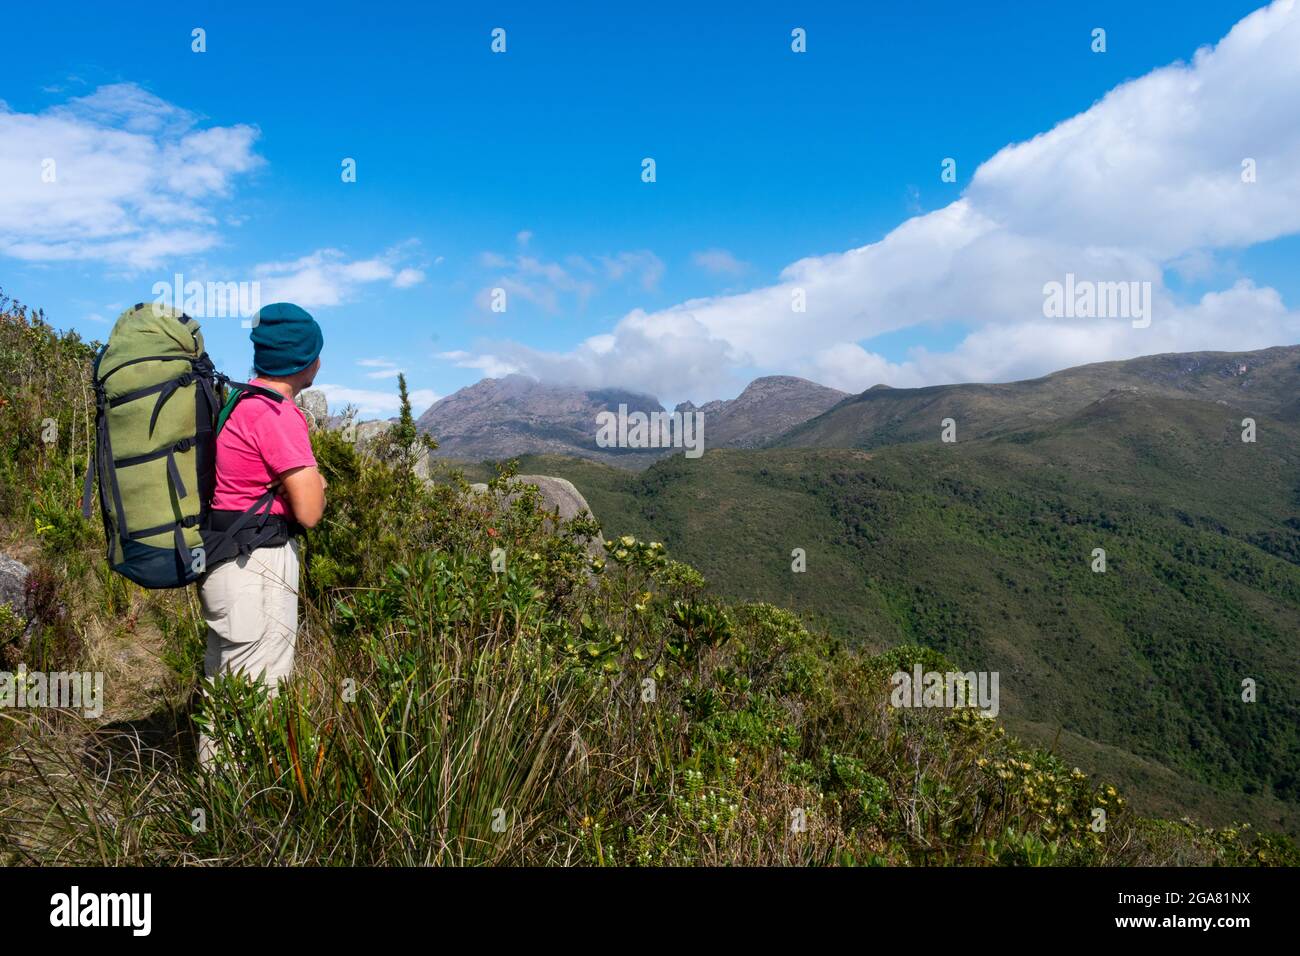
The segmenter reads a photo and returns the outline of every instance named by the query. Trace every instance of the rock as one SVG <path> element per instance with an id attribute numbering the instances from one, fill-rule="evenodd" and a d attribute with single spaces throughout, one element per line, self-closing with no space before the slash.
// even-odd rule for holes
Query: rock
<path id="1" fill-rule="evenodd" d="M 510 484 L 528 484 L 537 486 L 544 502 L 543 509 L 557 513 L 562 520 L 571 520 L 585 511 L 590 513 L 590 508 L 581 492 L 568 480 L 556 477 L 540 475 L 517 475 Z M 508 492 L 506 496 L 507 501 L 512 500 L 513 494 Z"/>
<path id="2" fill-rule="evenodd" d="M 433 464 L 428 447 L 420 447 L 417 452 L 413 469 L 415 476 L 426 482 L 431 482 L 433 475 Z"/>
<path id="3" fill-rule="evenodd" d="M 388 432 L 392 425 L 389 421 L 366 421 L 357 423 L 355 427 L 355 441 L 358 446 L 362 447 Z"/>
<path id="4" fill-rule="evenodd" d="M 584 496 L 570 481 L 557 477 L 541 475 L 518 475 L 509 483 L 512 487 L 518 485 L 536 485 L 542 498 L 541 510 L 552 513 L 558 520 L 567 521 L 591 510 Z M 594 554 L 604 554 L 603 536 L 599 535 L 588 541 L 588 550 Z M 503 504 L 508 505 L 519 493 L 512 490 L 503 495 Z"/>
<path id="5" fill-rule="evenodd" d="M 0 605 L 9 605 L 18 619 L 26 627 L 19 633 L 0 633 L 0 668 L 10 670 L 17 668 L 22 660 L 24 652 L 29 643 L 36 624 L 30 620 L 27 611 L 27 584 L 31 571 L 26 565 L 0 554 Z"/>
<path id="6" fill-rule="evenodd" d="M 329 416 L 327 399 L 323 391 L 316 389 L 306 389 L 298 394 L 296 401 L 297 405 L 303 410 L 307 418 L 309 426 L 313 428 L 325 428 Z"/>
<path id="7" fill-rule="evenodd" d="M 471 491 L 480 494 L 484 494 L 488 493 L 489 489 L 488 485 L 485 483 L 471 483 L 470 486 Z"/>
<path id="8" fill-rule="evenodd" d="M 0 604 L 9 604 L 20 617 L 26 620 L 27 612 L 26 585 L 31 572 L 29 568 L 20 562 L 0 554 Z"/>

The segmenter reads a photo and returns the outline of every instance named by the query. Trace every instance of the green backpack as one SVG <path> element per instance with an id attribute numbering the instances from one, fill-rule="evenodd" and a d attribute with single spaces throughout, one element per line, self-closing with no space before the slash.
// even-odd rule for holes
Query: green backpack
<path id="1" fill-rule="evenodd" d="M 213 529 L 211 503 L 215 488 L 215 438 L 239 400 L 251 392 L 282 402 L 284 396 L 258 386 L 236 382 L 217 372 L 205 351 L 200 327 L 192 318 L 156 304 L 139 304 L 121 313 L 94 364 L 93 378 L 96 400 L 96 446 L 88 466 L 83 493 L 83 514 L 89 519 L 96 473 L 110 568 L 138 584 L 153 589 L 181 587 L 199 578 L 211 566 L 270 541 L 277 528 L 267 522 L 276 491 L 274 485 L 247 511 L 221 530 Z"/>

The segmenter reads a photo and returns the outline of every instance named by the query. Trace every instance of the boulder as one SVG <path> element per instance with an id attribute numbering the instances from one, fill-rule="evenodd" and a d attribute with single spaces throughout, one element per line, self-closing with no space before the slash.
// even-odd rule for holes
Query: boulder
<path id="1" fill-rule="evenodd" d="M 9 604 L 20 617 L 26 619 L 27 600 L 26 595 L 26 585 L 31 572 L 27 566 L 4 555 L 0 555 L 0 604 Z"/>
<path id="2" fill-rule="evenodd" d="M 563 478 L 540 475 L 518 475 L 511 481 L 511 485 L 518 484 L 537 485 L 542 498 L 544 510 L 557 514 L 560 519 L 570 520 L 591 509 L 580 491 L 569 481 Z M 505 499 L 507 503 L 515 496 L 515 492 L 507 492 Z"/>
<path id="3" fill-rule="evenodd" d="M 27 612 L 27 583 L 31 572 L 26 565 L 0 554 L 0 605 L 9 605 L 23 627 L 22 633 L 10 633 L 8 627 L 0 635 L 0 669 L 13 670 L 19 666 L 36 624 L 29 620 Z"/>
<path id="4" fill-rule="evenodd" d="M 327 399 L 323 391 L 316 389 L 307 389 L 297 394 L 296 403 L 303 411 L 311 428 L 326 428 L 329 416 Z"/>
<path id="5" fill-rule="evenodd" d="M 433 475 L 433 463 L 429 451 L 426 447 L 420 447 L 416 454 L 416 459 L 413 468 L 414 474 L 419 478 L 426 482 L 432 481 Z"/>
<path id="6" fill-rule="evenodd" d="M 374 420 L 361 422 L 355 425 L 354 439 L 358 447 L 363 447 L 388 432 L 392 427 L 392 423 L 386 421 Z"/>
<path id="7" fill-rule="evenodd" d="M 577 517 L 584 512 L 591 512 L 590 507 L 581 492 L 567 479 L 542 475 L 518 475 L 510 481 L 511 487 L 518 485 L 536 485 L 542 498 L 542 510 L 552 513 L 557 519 L 567 521 Z M 588 550 L 595 555 L 604 554 L 603 536 L 599 535 L 588 541 Z M 502 499 L 503 505 L 507 505 L 520 493 L 512 490 L 506 492 Z M 476 490 L 478 486 L 470 486 Z"/>

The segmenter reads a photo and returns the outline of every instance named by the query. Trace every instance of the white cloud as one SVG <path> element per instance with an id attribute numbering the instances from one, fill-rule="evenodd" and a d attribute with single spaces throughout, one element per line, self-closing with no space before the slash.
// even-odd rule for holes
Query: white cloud
<path id="1" fill-rule="evenodd" d="M 0 245 L 0 254 L 31 261 L 99 261 L 132 271 L 155 267 L 174 257 L 204 252 L 219 244 L 218 203 L 231 193 L 235 181 L 265 162 L 252 151 L 259 130 L 249 125 L 200 128 L 199 117 L 132 84 L 102 86 L 93 93 L 38 113 L 17 113 L 0 103 Z"/>
<path id="2" fill-rule="evenodd" d="M 361 260 L 351 260 L 338 249 L 322 249 L 294 260 L 259 264 L 253 268 L 253 274 L 261 284 L 263 302 L 290 301 L 307 308 L 339 305 L 351 299 L 364 284 L 386 282 L 395 288 L 407 288 L 423 280 L 423 273 L 416 269 L 401 267 L 398 262 L 406 244 L 401 244 L 377 257 Z"/>
<path id="3" fill-rule="evenodd" d="M 1215 47 L 1198 50 L 1190 63 L 1176 63 L 1122 84 L 1084 112 L 1025 142 L 1005 147 L 976 170 L 963 196 L 944 208 L 908 219 L 877 242 L 844 252 L 799 260 L 782 271 L 779 283 L 740 294 L 694 299 L 655 313 L 633 310 L 608 331 L 564 353 L 541 352 L 513 343 L 493 343 L 491 359 L 544 379 L 637 388 L 663 396 L 717 397 L 719 379 L 741 370 L 801 371 L 843 388 L 1020 378 L 1079 363 L 1167 351 L 1254 348 L 1300 340 L 1300 312 L 1285 307 L 1276 291 L 1243 281 L 1193 302 L 1181 301 L 1162 281 L 1166 269 L 1207 276 L 1215 250 L 1239 248 L 1300 232 L 1300 10 L 1294 0 L 1279 0 L 1245 18 Z M 1044 319 L 1043 285 L 1071 274 L 1096 281 L 1150 281 L 1155 304 L 1150 328 L 1134 328 L 1128 319 Z M 913 351 L 904 362 L 890 362 L 868 351 L 871 337 L 900 329 L 952 322 L 973 328 L 969 336 L 948 352 Z M 1241 181 L 1244 158 L 1255 159 L 1258 182 Z M 806 296 L 806 313 L 791 310 L 798 294 Z"/>
<path id="4" fill-rule="evenodd" d="M 400 374 L 405 374 L 406 370 L 390 360 L 382 358 L 367 358 L 358 360 L 356 364 L 364 368 L 369 368 L 375 370 L 366 373 L 366 377 L 370 379 L 376 379 L 397 378 Z"/>
<path id="5" fill-rule="evenodd" d="M 425 277 L 425 273 L 417 268 L 402 268 L 393 279 L 393 287 L 400 289 L 404 289 L 412 287 L 422 282 Z"/>
<path id="6" fill-rule="evenodd" d="M 749 268 L 748 264 L 740 260 L 726 249 L 716 248 L 694 252 L 692 256 L 692 261 L 701 268 L 711 273 L 724 275 L 735 276 L 742 274 Z"/>
<path id="7" fill-rule="evenodd" d="M 419 389 L 409 392 L 409 395 L 414 415 L 418 418 L 422 413 L 439 400 L 442 396 L 430 389 Z"/>
<path id="8" fill-rule="evenodd" d="M 481 370 L 486 377 L 497 378 L 516 372 L 518 368 L 513 364 L 501 361 L 495 356 L 488 354 L 474 355 L 464 350 L 457 350 L 438 353 L 436 357 L 450 362 L 457 367 Z"/>
<path id="9" fill-rule="evenodd" d="M 400 409 L 400 399 L 395 386 L 391 391 L 363 389 L 334 384 L 317 383 L 314 387 L 325 393 L 331 413 L 338 414 L 349 404 L 355 406 L 361 416 L 372 416 L 391 417 L 397 415 Z M 413 414 L 417 417 L 441 397 L 430 389 L 419 389 L 409 392 Z"/>

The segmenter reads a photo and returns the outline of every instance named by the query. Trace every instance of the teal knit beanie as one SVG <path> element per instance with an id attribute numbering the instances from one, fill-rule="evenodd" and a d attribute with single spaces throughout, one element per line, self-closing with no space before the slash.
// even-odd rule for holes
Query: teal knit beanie
<path id="1" fill-rule="evenodd" d="M 323 334 L 321 328 L 311 315 L 299 306 L 288 303 L 274 303 L 263 307 L 256 313 L 250 338 L 254 346 L 254 369 L 259 375 L 288 376 L 304 370 L 317 359 L 323 349 Z"/>

